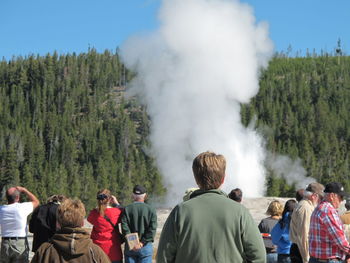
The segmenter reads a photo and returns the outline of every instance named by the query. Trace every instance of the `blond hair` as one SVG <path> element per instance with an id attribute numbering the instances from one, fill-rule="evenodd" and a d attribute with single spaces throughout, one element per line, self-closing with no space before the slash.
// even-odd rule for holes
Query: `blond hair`
<path id="1" fill-rule="evenodd" d="M 266 212 L 267 215 L 274 216 L 281 216 L 283 211 L 283 207 L 281 203 L 277 200 L 275 200 L 270 203 Z"/>
<path id="2" fill-rule="evenodd" d="M 69 198 L 65 199 L 58 208 L 57 216 L 57 220 L 61 227 L 81 227 L 83 224 L 86 213 L 84 205 L 79 199 L 73 200 Z"/>
<path id="3" fill-rule="evenodd" d="M 105 209 L 107 208 L 109 202 L 110 196 L 110 190 L 106 189 L 102 189 L 97 192 L 97 195 L 104 194 L 108 197 L 107 198 L 102 200 L 97 200 L 98 205 L 97 209 L 100 215 L 100 216 L 104 217 L 105 213 Z"/>
<path id="4" fill-rule="evenodd" d="M 200 188 L 205 190 L 216 189 L 220 187 L 223 182 L 225 176 L 226 162 L 224 155 L 218 155 L 212 152 L 207 151 L 200 154 L 193 160 L 192 168 L 196 182 Z"/>

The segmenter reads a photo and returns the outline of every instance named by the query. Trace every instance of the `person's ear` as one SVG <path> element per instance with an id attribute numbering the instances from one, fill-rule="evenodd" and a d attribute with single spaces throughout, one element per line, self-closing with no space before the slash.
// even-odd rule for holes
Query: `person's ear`
<path id="1" fill-rule="evenodd" d="M 225 179 L 226 175 L 225 173 L 222 179 L 221 185 L 224 184 Z"/>

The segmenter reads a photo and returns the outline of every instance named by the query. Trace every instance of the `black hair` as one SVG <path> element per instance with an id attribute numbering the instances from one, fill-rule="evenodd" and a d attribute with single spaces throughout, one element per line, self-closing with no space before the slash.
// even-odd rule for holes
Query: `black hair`
<path id="1" fill-rule="evenodd" d="M 304 191 L 306 191 L 304 189 L 300 189 L 296 191 L 296 193 L 295 197 L 297 201 L 298 202 L 299 202 L 303 199 L 304 195 Z"/>
<path id="2" fill-rule="evenodd" d="M 241 202 L 242 200 L 242 194 L 243 196 L 241 189 L 237 188 L 233 189 L 229 194 L 228 197 L 233 200 L 237 202 Z"/>
<path id="3" fill-rule="evenodd" d="M 294 199 L 290 199 L 285 203 L 284 210 L 283 209 L 281 220 L 280 218 L 279 223 L 282 229 L 288 224 L 288 226 L 289 226 L 292 213 L 296 205 L 296 201 Z M 285 217 L 288 212 L 288 219 L 287 221 Z"/>

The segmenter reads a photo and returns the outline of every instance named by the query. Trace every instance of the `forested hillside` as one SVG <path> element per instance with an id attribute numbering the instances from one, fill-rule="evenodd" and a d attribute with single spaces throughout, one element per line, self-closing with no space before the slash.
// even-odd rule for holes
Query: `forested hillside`
<path id="1" fill-rule="evenodd" d="M 148 120 L 144 110 L 133 100 L 123 100 L 123 87 L 129 75 L 121 63 L 118 56 L 107 51 L 103 54 L 97 54 L 95 50 L 91 50 L 86 54 L 60 56 L 56 54 L 40 57 L 16 58 L 8 62 L 3 60 L 0 64 L 0 185 L 1 189 L 10 184 L 18 184 L 26 186 L 42 200 L 46 200 L 48 195 L 59 193 L 81 198 L 90 209 L 96 202 L 96 192 L 101 188 L 108 187 L 122 201 L 130 200 L 131 190 L 135 183 L 142 183 L 148 188 L 151 194 L 160 195 L 164 192 L 160 176 L 154 165 L 154 160 L 144 152 L 147 148 Z"/>
<path id="2" fill-rule="evenodd" d="M 44 200 L 51 194 L 60 193 L 81 198 L 89 209 L 95 205 L 95 196 L 98 189 L 106 187 L 112 190 L 123 203 L 128 201 L 133 183 L 143 183 L 149 190 L 152 195 L 161 196 L 165 192 L 160 175 L 155 167 L 153 158 L 147 154 L 148 145 L 149 121 L 144 109 L 133 99 L 124 98 L 125 82 L 131 78 L 131 73 L 126 70 L 119 60 L 118 54 L 107 51 L 100 55 L 93 49 L 86 54 L 34 56 L 0 61 L 0 189 L 10 185 L 22 184 Z M 261 76 L 259 93 L 249 105 L 242 105 L 242 121 L 246 126 L 257 117 L 256 127 L 267 138 L 267 148 L 274 153 L 288 155 L 292 158 L 301 158 L 309 175 L 324 183 L 333 180 L 341 181 L 350 191 L 349 171 L 350 123 L 350 57 L 324 54 L 319 56 L 311 56 L 300 58 L 292 58 L 276 56 Z M 268 187 L 267 195 L 294 195 L 294 188 L 275 176 L 270 172 L 267 182 Z"/>
<path id="3" fill-rule="evenodd" d="M 268 142 L 268 149 L 274 153 L 286 154 L 293 158 L 301 158 L 309 176 L 314 178 L 321 182 L 340 181 L 350 191 L 350 182 L 349 178 L 350 166 L 349 152 L 350 146 L 350 57 L 344 56 L 332 56 L 326 54 L 319 56 L 311 56 L 299 58 L 275 57 L 270 63 L 268 68 L 261 76 L 259 93 L 250 104 L 242 107 L 242 120 L 247 125 L 256 115 L 258 129 L 263 132 Z M 281 180 L 271 176 L 268 180 L 268 195 L 294 195 L 294 189 L 286 184 Z"/>

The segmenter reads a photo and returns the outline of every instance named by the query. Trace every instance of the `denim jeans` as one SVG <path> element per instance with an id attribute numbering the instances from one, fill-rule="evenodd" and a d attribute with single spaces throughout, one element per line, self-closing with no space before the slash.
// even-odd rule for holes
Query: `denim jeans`
<path id="1" fill-rule="evenodd" d="M 265 262 L 270 263 L 277 263 L 277 253 L 267 253 L 267 261 Z"/>
<path id="2" fill-rule="evenodd" d="M 315 258 L 311 257 L 310 256 L 309 263 L 324 263 L 324 261 L 320 261 Z M 328 263 L 342 263 L 345 261 L 338 259 L 331 259 L 326 262 Z"/>
<path id="3" fill-rule="evenodd" d="M 150 242 L 143 247 L 139 250 L 137 251 L 129 250 L 125 250 L 125 263 L 152 263 L 153 247 L 152 243 Z"/>
<path id="4" fill-rule="evenodd" d="M 278 254 L 277 261 L 279 263 L 291 263 L 290 257 L 288 253 L 288 255 L 286 254 Z"/>

